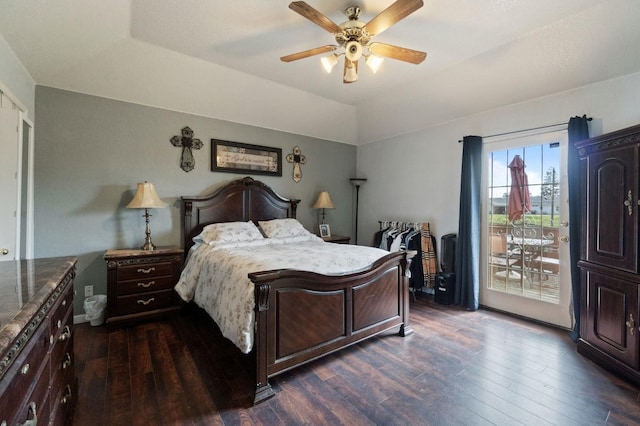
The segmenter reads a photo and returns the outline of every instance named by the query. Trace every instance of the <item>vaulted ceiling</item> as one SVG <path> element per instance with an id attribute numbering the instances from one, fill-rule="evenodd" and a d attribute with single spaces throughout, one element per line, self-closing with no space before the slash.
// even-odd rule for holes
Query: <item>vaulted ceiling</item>
<path id="1" fill-rule="evenodd" d="M 339 65 L 330 75 L 321 68 L 319 55 L 287 64 L 278 59 L 283 55 L 334 43 L 332 35 L 288 8 L 289 0 L 58 0 L 0 0 L 0 33 L 37 84 L 108 97 L 356 144 L 385 138 L 493 108 L 567 90 L 640 71 L 640 2 L 633 0 L 425 0 L 424 6 L 378 36 L 375 40 L 427 52 L 427 58 L 420 66 L 387 59 L 376 74 L 361 65 L 357 83 L 343 84 Z M 352 4 L 362 8 L 361 21 L 367 22 L 391 4 L 394 0 L 307 0 L 309 4 L 338 24 L 346 20 L 344 10 Z"/>

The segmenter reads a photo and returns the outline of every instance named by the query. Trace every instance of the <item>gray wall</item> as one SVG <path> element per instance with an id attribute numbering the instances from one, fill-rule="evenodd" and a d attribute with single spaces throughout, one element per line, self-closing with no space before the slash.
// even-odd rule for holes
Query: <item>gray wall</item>
<path id="1" fill-rule="evenodd" d="M 589 125 L 591 137 L 640 123 L 640 111 L 637 106 L 640 95 L 640 72 L 569 91 L 485 112 L 415 132 L 358 147 L 357 161 L 359 175 L 369 179 L 360 190 L 359 243 L 368 243 L 378 227 L 378 220 L 392 220 L 430 222 L 432 232 L 438 240 L 444 234 L 458 231 L 459 203 L 462 145 L 457 141 L 466 135 L 490 135 L 558 123 L 567 123 L 571 116 L 586 114 L 594 119 Z"/>
<path id="2" fill-rule="evenodd" d="M 333 234 L 352 235 L 354 193 L 348 178 L 355 176 L 356 160 L 356 147 L 307 137 L 128 103 L 46 87 L 38 86 L 36 90 L 36 110 L 38 117 L 35 146 L 35 257 L 75 255 L 79 257 L 75 302 L 76 314 L 83 313 L 84 285 L 94 285 L 95 294 L 106 294 L 106 267 L 102 257 L 106 249 L 140 247 L 144 241 L 144 221 L 140 211 L 125 208 L 133 196 L 137 182 L 150 181 L 168 208 L 152 211 L 151 226 L 153 241 L 156 245 L 181 245 L 180 212 L 179 196 L 199 195 L 245 175 L 210 171 L 211 138 L 282 148 L 284 158 L 297 144 L 306 158 L 306 164 L 302 165 L 303 179 L 298 184 L 291 179 L 292 167 L 283 157 L 283 177 L 253 176 L 271 186 L 282 196 L 301 199 L 297 216 L 307 229 L 317 231 L 318 212 L 311 208 L 320 190 L 329 191 L 336 208 L 326 213 Z M 202 149 L 194 151 L 197 166 L 189 174 L 179 168 L 180 149 L 172 146 L 168 139 L 178 134 L 185 125 L 191 127 L 204 144 Z"/>
<path id="3" fill-rule="evenodd" d="M 34 110 L 35 84 L 33 80 L 11 50 L 2 37 L 0 37 L 0 83 L 6 87 L 18 100 L 24 104 L 27 109 L 27 115 L 31 120 L 35 120 Z"/>

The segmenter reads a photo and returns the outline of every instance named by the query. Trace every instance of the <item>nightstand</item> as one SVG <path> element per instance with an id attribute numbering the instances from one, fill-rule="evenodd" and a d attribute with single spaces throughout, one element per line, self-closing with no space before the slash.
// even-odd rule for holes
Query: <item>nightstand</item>
<path id="1" fill-rule="evenodd" d="M 343 244 L 349 244 L 350 242 L 350 237 L 348 236 L 336 235 L 332 235 L 328 237 L 322 237 L 324 241 L 329 242 Z"/>
<path id="2" fill-rule="evenodd" d="M 180 302 L 179 297 L 173 289 L 179 278 L 181 272 L 183 256 L 183 250 L 178 247 L 160 247 L 152 251 L 136 249 L 114 250 L 107 250 L 103 256 L 107 265 L 107 326 L 125 325 L 143 320 L 164 316 L 180 309 Z"/>

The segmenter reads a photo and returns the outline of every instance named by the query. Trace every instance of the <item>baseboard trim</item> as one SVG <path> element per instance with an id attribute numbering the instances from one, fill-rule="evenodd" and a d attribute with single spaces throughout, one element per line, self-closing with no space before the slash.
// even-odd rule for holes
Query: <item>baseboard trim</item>
<path id="1" fill-rule="evenodd" d="M 85 314 L 81 314 L 79 315 L 74 315 L 73 322 L 75 324 L 79 324 L 89 322 L 86 318 L 86 316 Z"/>

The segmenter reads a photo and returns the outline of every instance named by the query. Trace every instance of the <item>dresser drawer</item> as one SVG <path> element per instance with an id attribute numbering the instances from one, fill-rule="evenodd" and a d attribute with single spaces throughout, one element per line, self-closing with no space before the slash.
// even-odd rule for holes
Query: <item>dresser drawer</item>
<path id="1" fill-rule="evenodd" d="M 69 372 L 74 372 L 73 337 L 73 316 L 70 310 L 68 314 L 61 323 L 60 329 L 52 333 L 54 337 L 54 342 L 51 350 L 50 361 L 52 389 L 58 390 L 63 387 L 61 383 L 62 377 Z"/>
<path id="2" fill-rule="evenodd" d="M 50 426 L 67 426 L 72 415 L 77 398 L 77 389 L 75 385 L 75 379 L 71 379 L 73 380 L 64 384 L 58 392 L 52 392 L 49 402 L 51 415 L 49 423 Z M 69 377 L 73 378 L 73 374 L 68 374 Z"/>
<path id="3" fill-rule="evenodd" d="M 173 276 L 165 276 L 163 277 L 152 278 L 146 277 L 143 279 L 135 279 L 137 280 L 119 282 L 117 286 L 117 295 L 139 294 L 156 291 L 172 289 L 175 284 L 176 284 Z"/>
<path id="4" fill-rule="evenodd" d="M 49 347 L 49 331 L 48 322 L 45 320 L 39 327 L 34 335 L 18 356 L 16 360 L 12 365 L 5 375 L 0 386 L 0 422 L 7 419 L 13 419 L 18 414 L 19 410 L 24 410 L 26 406 L 27 400 L 20 400 L 20 396 L 31 395 L 34 390 L 30 387 L 44 382 L 45 388 L 48 387 L 49 369 L 49 365 L 46 358 Z M 26 410 L 22 413 L 26 415 Z M 9 424 L 14 424 L 7 420 Z M 40 381 L 40 377 L 45 377 L 41 380 Z"/>
<path id="5" fill-rule="evenodd" d="M 51 318 L 51 333 L 55 335 L 59 334 L 66 324 L 67 320 L 65 319 L 70 316 L 72 312 L 73 304 L 73 294 L 72 287 L 69 287 L 61 297 L 61 298 L 51 312 L 50 316 Z"/>
<path id="6" fill-rule="evenodd" d="M 173 290 L 164 290 L 166 291 L 152 292 L 118 297 L 117 306 L 118 304 L 118 315 L 125 315 L 143 312 L 166 308 L 173 305 Z"/>
<path id="7" fill-rule="evenodd" d="M 153 263 L 145 264 L 144 263 L 133 265 L 121 266 L 118 270 L 118 281 L 122 281 L 138 279 L 146 279 L 164 276 L 172 276 L 174 267 L 172 262 L 157 262 Z"/>
<path id="8" fill-rule="evenodd" d="M 49 402 L 48 398 L 49 394 L 49 387 L 48 376 L 49 372 L 48 365 L 45 365 L 45 368 L 40 372 L 40 376 L 30 396 L 23 401 L 22 405 L 14 417 L 13 421 L 7 421 L 7 425 L 22 425 L 28 420 L 33 420 L 37 415 L 38 419 L 38 423 L 46 423 L 47 416 L 49 412 Z"/>

